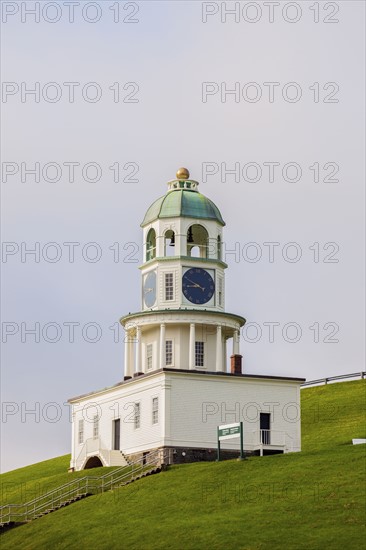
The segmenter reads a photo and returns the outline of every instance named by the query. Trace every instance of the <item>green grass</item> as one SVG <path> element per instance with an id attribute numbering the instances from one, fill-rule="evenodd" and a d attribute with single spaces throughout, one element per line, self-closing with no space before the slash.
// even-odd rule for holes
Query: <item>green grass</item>
<path id="1" fill-rule="evenodd" d="M 365 526 L 365 445 L 351 446 L 352 437 L 365 437 L 365 381 L 356 381 L 302 390 L 303 453 L 252 458 L 244 462 L 198 463 L 172 467 L 167 472 L 141 480 L 114 492 L 91 497 L 26 525 L 18 527 L 3 534 L 1 539 L 2 549 L 19 548 L 26 549 L 111 549 L 217 549 L 260 550 L 275 549 L 306 550 L 319 549 L 364 548 Z M 68 457 L 62 457 L 6 474 L 14 483 L 28 481 L 36 484 L 38 479 L 54 480 L 59 476 L 71 477 L 62 471 Z"/>
<path id="2" fill-rule="evenodd" d="M 65 455 L 60 457 L 42 462 L 26 467 L 5 473 L 1 475 L 1 505 L 8 503 L 14 504 L 29 501 L 38 496 L 76 479 L 87 475 L 94 476 L 100 476 L 116 469 L 115 467 L 107 468 L 97 468 L 90 470 L 85 470 L 70 474 L 67 472 L 70 462 L 70 455 Z"/>
<path id="3" fill-rule="evenodd" d="M 308 451 L 325 449 L 339 445 L 349 444 L 353 438 L 366 438 L 366 381 L 355 381 L 308 388 L 301 390 L 302 428 L 302 451 Z"/>

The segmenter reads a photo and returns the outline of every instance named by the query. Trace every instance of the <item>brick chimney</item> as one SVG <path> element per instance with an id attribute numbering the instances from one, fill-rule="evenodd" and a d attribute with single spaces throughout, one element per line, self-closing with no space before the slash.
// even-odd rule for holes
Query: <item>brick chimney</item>
<path id="1" fill-rule="evenodd" d="M 232 355 L 230 356 L 231 362 L 231 373 L 234 374 L 242 374 L 242 355 L 236 354 L 237 355 Z"/>

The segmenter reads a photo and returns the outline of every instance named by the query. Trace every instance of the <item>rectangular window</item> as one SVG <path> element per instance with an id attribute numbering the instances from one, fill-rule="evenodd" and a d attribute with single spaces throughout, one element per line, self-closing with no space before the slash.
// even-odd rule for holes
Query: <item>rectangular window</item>
<path id="1" fill-rule="evenodd" d="M 81 444 L 84 442 L 84 420 L 79 420 L 78 425 L 78 443 Z"/>
<path id="2" fill-rule="evenodd" d="M 116 450 L 120 450 L 120 419 L 115 419 L 117 420 L 113 420 L 113 428 L 112 426 L 113 432 L 113 449 Z"/>
<path id="3" fill-rule="evenodd" d="M 173 273 L 166 273 L 165 276 L 165 300 L 168 301 L 172 301 L 174 298 L 173 277 Z"/>
<path id="4" fill-rule="evenodd" d="M 157 397 L 152 399 L 152 424 L 157 424 L 158 422 L 158 399 Z"/>
<path id="5" fill-rule="evenodd" d="M 93 438 L 96 439 L 99 437 L 99 419 L 98 415 L 95 415 L 93 418 Z"/>
<path id="6" fill-rule="evenodd" d="M 166 361 L 165 362 L 166 366 L 172 365 L 173 363 L 173 341 L 171 340 L 166 340 L 165 347 L 166 345 L 166 358 L 165 356 Z"/>
<path id="7" fill-rule="evenodd" d="M 218 305 L 221 306 L 222 306 L 222 297 L 223 283 L 222 278 L 219 278 L 218 281 Z"/>
<path id="8" fill-rule="evenodd" d="M 203 367 L 204 365 L 204 342 L 195 342 L 195 366 L 199 366 Z"/>
<path id="9" fill-rule="evenodd" d="M 134 428 L 136 429 L 140 428 L 140 403 L 135 403 L 134 406 L 135 409 L 134 414 Z"/>
<path id="10" fill-rule="evenodd" d="M 153 345 L 151 344 L 147 344 L 146 349 L 146 362 L 147 370 L 151 370 L 153 366 Z"/>

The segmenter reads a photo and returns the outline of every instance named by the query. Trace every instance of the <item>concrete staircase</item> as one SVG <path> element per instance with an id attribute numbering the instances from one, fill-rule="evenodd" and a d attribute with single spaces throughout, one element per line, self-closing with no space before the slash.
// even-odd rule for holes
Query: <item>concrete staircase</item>
<path id="1" fill-rule="evenodd" d="M 121 450 L 113 450 L 111 451 L 110 452 L 110 466 L 128 466 L 126 465 L 132 464 L 131 463 Z"/>

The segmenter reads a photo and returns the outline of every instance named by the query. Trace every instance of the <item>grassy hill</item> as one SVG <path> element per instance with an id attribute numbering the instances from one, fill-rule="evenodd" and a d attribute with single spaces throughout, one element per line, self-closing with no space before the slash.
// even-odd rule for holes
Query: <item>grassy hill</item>
<path id="1" fill-rule="evenodd" d="M 0 501 L 1 505 L 8 503 L 20 503 L 29 501 L 36 497 L 71 481 L 75 479 L 89 475 L 98 476 L 114 470 L 116 468 L 96 468 L 92 470 L 76 472 L 71 475 L 67 472 L 70 462 L 70 455 L 66 455 L 60 457 L 35 464 L 30 466 L 15 470 L 9 472 L 0 476 L 1 482 L 1 490 Z"/>
<path id="2" fill-rule="evenodd" d="M 366 437 L 365 419 L 366 381 L 356 381 L 311 388 L 302 389 L 303 453 L 251 458 L 244 462 L 197 463 L 171 467 L 167 472 L 141 480 L 114 492 L 91 497 L 28 524 L 6 532 L 1 537 L 1 549 L 91 548 L 100 549 L 219 549 L 259 550 L 274 549 L 331 549 L 363 547 L 365 532 L 365 445 L 351 446 L 351 438 Z M 4 474 L 1 480 L 3 484 L 10 484 L 7 501 L 20 501 L 21 484 L 26 482 L 28 487 L 56 485 L 86 473 L 65 474 L 69 458 L 65 456 Z"/>

